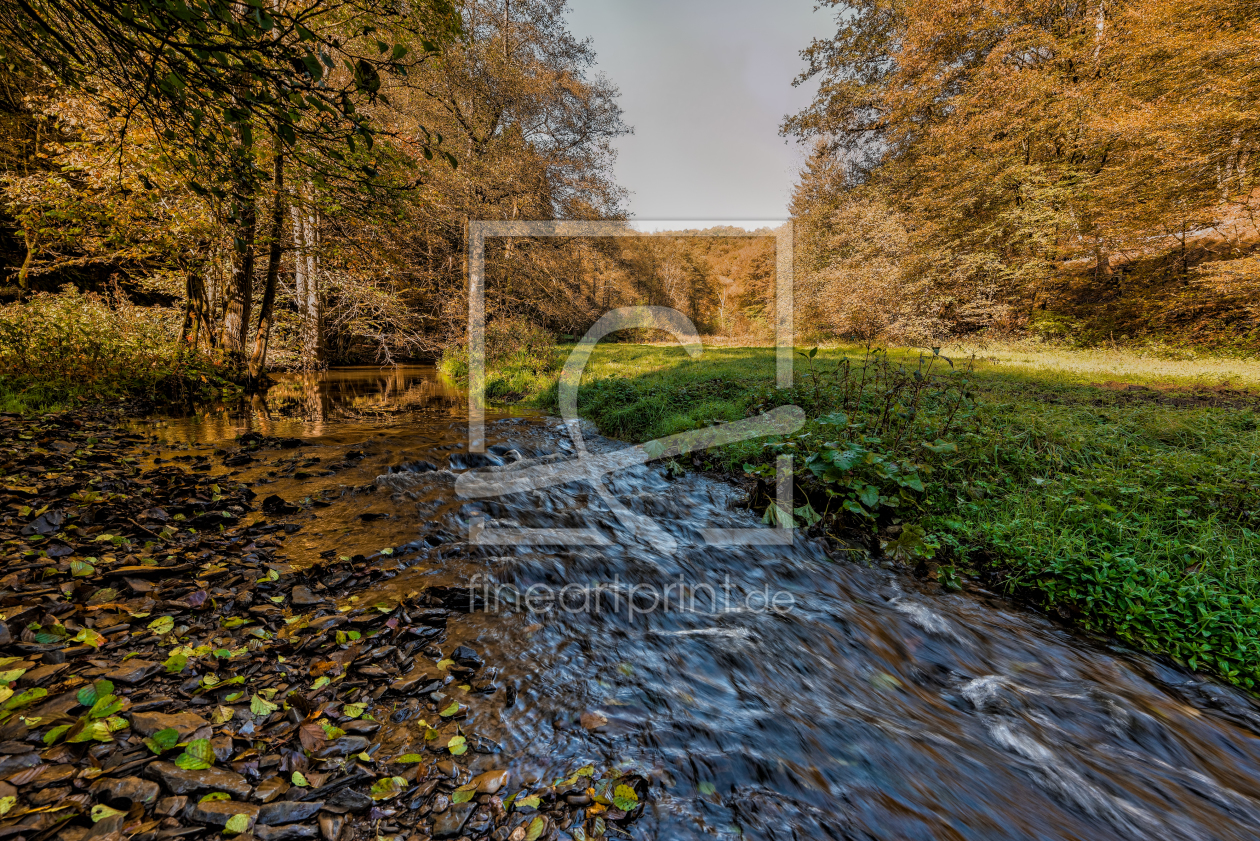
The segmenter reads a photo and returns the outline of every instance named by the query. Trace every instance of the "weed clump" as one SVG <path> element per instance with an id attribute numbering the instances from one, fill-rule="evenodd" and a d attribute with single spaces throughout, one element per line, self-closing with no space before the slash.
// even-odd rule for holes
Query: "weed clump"
<path id="1" fill-rule="evenodd" d="M 172 309 L 133 306 L 124 300 L 112 302 L 69 285 L 57 294 L 38 292 L 25 301 L 0 306 L 0 409 L 7 411 L 44 410 L 71 405 L 84 400 L 135 396 L 163 402 L 206 395 L 215 389 L 232 387 L 211 362 L 197 353 L 180 353 L 178 338 L 180 313 Z"/>
<path id="2" fill-rule="evenodd" d="M 514 402 L 538 390 L 541 383 L 557 375 L 562 364 L 554 335 L 523 317 L 512 316 L 493 320 L 486 325 L 484 335 L 484 351 L 486 370 L 485 396 L 489 401 Z M 465 386 L 468 381 L 469 347 L 463 344 L 449 347 L 443 353 L 439 366 L 443 373 Z"/>

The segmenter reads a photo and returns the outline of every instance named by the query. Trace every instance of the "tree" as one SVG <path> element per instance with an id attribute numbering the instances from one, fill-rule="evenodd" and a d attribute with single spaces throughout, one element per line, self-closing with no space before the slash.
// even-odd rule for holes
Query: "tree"
<path id="1" fill-rule="evenodd" d="M 1197 229 L 1221 223 L 1258 182 L 1246 163 L 1260 139 L 1255 52 L 1260 30 L 1260 7 L 1240 0 L 1139 0 L 1086 2 L 970 0 L 943 5 L 929 0 L 827 0 L 826 5 L 841 7 L 837 36 L 816 41 L 803 53 L 809 65 L 798 81 L 818 77 L 819 93 L 811 107 L 783 122 L 785 134 L 817 139 L 842 176 L 834 179 L 816 159 L 803 177 L 812 198 L 801 203 L 824 225 L 832 219 L 838 196 L 870 186 L 907 221 L 911 242 L 902 265 L 904 279 L 929 298 L 956 330 L 1019 325 L 1061 280 L 1065 264 L 1087 262 L 1095 289 L 1115 289 L 1113 264 L 1176 243 L 1180 276 L 1189 272 L 1187 241 Z"/>
<path id="2" fill-rule="evenodd" d="M 379 120 L 394 132 L 389 142 L 379 144 L 382 177 L 415 181 L 412 163 L 423 152 L 406 141 L 424 126 L 444 136 L 444 146 L 459 158 L 459 169 L 433 167 L 411 188 L 375 198 L 370 209 L 348 194 L 338 205 L 356 207 L 347 217 L 320 216 L 327 254 L 327 321 L 331 329 L 378 337 L 377 350 L 383 354 L 434 352 L 461 338 L 467 321 L 465 238 L 469 219 L 605 219 L 623 217 L 622 192 L 611 179 L 612 139 L 627 131 L 616 102 L 617 89 L 594 71 L 594 52 L 567 30 L 562 0 L 514 0 L 506 10 L 510 35 L 505 57 L 503 30 L 505 4 L 500 0 L 478 0 L 465 5 L 465 39 L 403 86 L 389 90 L 389 109 L 378 108 Z M 487 248 L 487 310 L 491 318 L 521 316 L 558 333 L 582 333 L 600 314 L 593 288 L 580 283 L 591 246 L 542 237 L 515 241 L 491 240 Z M 369 225 L 346 225 L 355 220 L 372 219 Z"/>
<path id="3" fill-rule="evenodd" d="M 4 209 L 17 228 L 24 231 L 27 246 L 19 277 L 25 283 L 43 277 L 78 280 L 84 287 L 98 287 L 100 274 L 145 277 L 144 283 L 130 287 L 132 294 L 176 298 L 184 285 L 186 271 L 205 260 L 204 251 L 219 235 L 214 210 L 210 201 L 187 190 L 180 178 L 166 166 L 147 127 L 137 126 L 120 136 L 123 116 L 110 117 L 107 110 L 81 94 L 49 87 L 41 95 L 28 97 L 29 119 L 40 124 L 39 144 L 28 151 L 33 165 L 20 164 L 0 175 Z"/>
<path id="4" fill-rule="evenodd" d="M 360 142 L 369 148 L 381 130 L 360 107 L 377 96 L 385 76 L 404 77 L 453 41 L 461 32 L 459 9 L 449 0 L 431 0 L 403 5 L 383 0 L 308 0 L 302 3 L 219 0 L 15 0 L 0 7 L 0 33 L 6 52 L 34 59 L 64 83 L 107 96 L 122 113 L 142 112 L 166 140 L 182 142 L 178 156 L 221 153 L 224 139 L 236 134 L 247 147 L 257 125 L 271 128 L 287 150 L 334 152 L 328 140 L 343 140 L 352 152 Z M 422 142 L 431 152 L 436 145 L 427 136 Z"/>
<path id="5" fill-rule="evenodd" d="M 560 0 L 480 0 L 461 4 L 465 37 L 445 44 L 441 62 L 414 63 L 405 74 L 382 71 L 375 93 L 353 90 L 356 117 L 367 127 L 351 146 L 341 117 L 318 111 L 300 115 L 301 122 L 321 120 L 344 134 L 301 134 L 289 144 L 265 107 L 203 130 L 225 155 L 213 156 L 183 139 L 193 128 L 172 119 L 179 106 L 157 101 L 157 129 L 144 110 L 120 109 L 125 94 L 110 82 L 111 69 L 73 88 L 57 82 L 52 98 L 87 102 L 101 124 L 91 130 L 58 116 L 57 129 L 94 152 L 82 176 L 56 173 L 68 152 L 58 151 L 39 172 L 40 184 L 59 176 L 64 183 L 13 192 L 12 212 L 61 222 L 45 226 L 68 233 L 80 226 L 78 217 L 60 216 L 61 204 L 98 202 L 100 222 L 145 194 L 156 209 L 196 207 L 205 228 L 171 227 L 172 254 L 141 246 L 145 228 L 114 226 L 118 239 L 77 236 L 58 250 L 41 245 L 32 265 L 51 284 L 73 261 L 102 259 L 108 248 L 133 248 L 136 276 L 160 271 L 173 297 L 184 300 L 183 342 L 241 362 L 258 378 L 269 362 L 309 368 L 350 360 L 391 360 L 435 353 L 460 338 L 467 319 L 464 236 L 469 219 L 617 218 L 623 194 L 611 179 L 612 138 L 625 131 L 613 86 L 595 72 L 591 47 L 568 33 Z M 611 281 L 615 250 L 609 243 L 524 238 L 512 243 L 493 241 L 488 252 L 490 318 L 519 315 L 558 333 L 582 332 L 623 290 Z M 327 19 L 321 33 L 350 32 L 338 47 L 349 54 L 379 49 L 358 23 Z M 345 63 L 323 77 L 331 88 L 354 82 Z M 261 100 L 266 77 L 240 74 L 249 96 Z M 399 42 L 385 19 L 376 21 L 382 43 Z M 459 158 L 458 169 L 440 159 L 439 149 Z M 130 162 L 120 172 L 108 163 L 121 158 Z M 356 0 L 341 9 L 367 8 Z"/>
<path id="6" fill-rule="evenodd" d="M 258 193 L 261 181 L 253 134 L 261 127 L 269 132 L 277 157 L 289 157 L 324 178 L 374 179 L 377 170 L 370 150 L 384 129 L 372 123 L 366 104 L 378 100 L 384 78 L 404 78 L 460 34 L 459 12 L 449 0 L 430 0 L 405 6 L 382 0 L 312 0 L 301 4 L 199 0 L 166 0 L 157 3 L 104 0 L 18 0 L 0 7 L 0 34 L 6 49 L 40 63 L 59 80 L 101 96 L 129 122 L 137 113 L 146 116 L 174 166 L 188 175 L 193 190 L 229 200 L 228 220 L 233 228 L 233 271 L 220 342 L 232 358 L 243 362 L 251 317 Z M 436 152 L 454 161 L 427 131 L 416 141 L 429 159 Z"/>

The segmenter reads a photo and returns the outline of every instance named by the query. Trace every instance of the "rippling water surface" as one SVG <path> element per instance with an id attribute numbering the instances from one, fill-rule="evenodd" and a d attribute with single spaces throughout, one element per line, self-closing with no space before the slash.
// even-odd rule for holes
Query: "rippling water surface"
<path id="1" fill-rule="evenodd" d="M 724 548 L 705 545 L 702 528 L 756 526 L 730 487 L 695 475 L 669 480 L 658 466 L 629 470 L 608 481 L 617 500 L 673 536 L 677 549 L 625 527 L 590 487 L 576 484 L 482 501 L 458 498 L 454 480 L 465 469 L 571 457 L 574 447 L 555 419 L 529 414 L 491 414 L 487 423 L 488 456 L 468 456 L 463 398 L 424 367 L 349 369 L 286 379 L 254 405 L 144 424 L 167 444 L 162 457 L 208 455 L 246 430 L 303 438 L 307 445 L 239 473 L 261 493 L 296 499 L 327 489 L 338 498 L 295 519 L 304 527 L 287 539 L 289 559 L 307 564 L 329 549 L 352 555 L 394 546 L 397 574 L 363 599 L 388 598 L 436 584 L 464 585 L 479 574 L 502 599 L 451 624 L 451 641 L 473 646 L 500 670 L 501 692 L 471 700 L 476 731 L 503 744 L 505 753 L 473 760 L 487 767 L 508 765 L 526 780 L 551 778 L 587 761 L 638 767 L 654 780 L 652 803 L 632 831 L 640 839 L 1254 839 L 1260 836 L 1260 712 L 1247 696 L 1157 661 L 1093 641 L 983 592 L 951 594 L 885 570 L 829 559 L 821 545 L 804 539 L 789 547 Z M 469 525 L 477 519 L 498 530 L 531 527 L 595 528 L 605 544 L 568 547 L 469 545 Z M 355 468 L 322 477 L 319 467 L 354 449 L 367 455 Z M 568 610 L 543 610 L 543 594 L 567 587 Z M 763 610 L 764 593 L 779 594 L 791 610 Z M 651 597 L 669 587 L 670 606 L 649 611 Z M 279 459 L 295 458 L 307 466 L 292 479 Z M 591 449 L 607 451 L 624 445 L 588 436 Z M 508 596 L 532 588 L 536 610 Z"/>

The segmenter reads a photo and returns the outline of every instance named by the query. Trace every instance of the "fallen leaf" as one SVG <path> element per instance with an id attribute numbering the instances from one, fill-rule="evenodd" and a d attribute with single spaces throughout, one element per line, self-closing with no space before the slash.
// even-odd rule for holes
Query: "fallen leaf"
<path id="1" fill-rule="evenodd" d="M 371 789 L 371 796 L 373 800 L 382 801 L 391 799 L 397 796 L 408 787 L 407 780 L 401 777 L 395 776 L 381 779 L 374 783 Z"/>
<path id="2" fill-rule="evenodd" d="M 238 813 L 229 818 L 225 825 L 224 830 L 225 834 L 237 835 L 246 832 L 250 826 L 250 816 L 242 813 Z"/>

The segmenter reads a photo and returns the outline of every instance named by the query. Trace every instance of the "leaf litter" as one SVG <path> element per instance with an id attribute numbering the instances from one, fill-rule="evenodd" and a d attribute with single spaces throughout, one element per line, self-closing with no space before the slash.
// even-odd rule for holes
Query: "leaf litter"
<path id="1" fill-rule="evenodd" d="M 216 834 L 269 841 L 347 841 L 398 836 L 522 839 L 614 837 L 642 813 L 648 782 L 640 775 L 584 767 L 568 778 L 507 796 L 510 771 L 492 770 L 474 777 L 456 763 L 500 750 L 491 740 L 478 736 L 458 693 L 494 694 L 494 680 L 474 677 L 485 664 L 470 648 L 440 653 L 454 601 L 450 592 L 422 592 L 398 604 L 340 608 L 334 599 L 366 588 L 382 571 L 365 558 L 326 554 L 325 563 L 300 571 L 275 559 L 284 537 L 301 526 L 278 520 L 305 510 L 272 494 L 261 501 L 247 485 L 208 475 L 207 464 L 143 463 L 144 437 L 117 427 L 111 415 L 84 410 L 36 417 L 0 415 L 0 529 L 6 563 L 0 583 L 0 838 L 164 841 Z M 380 755 L 381 720 L 398 701 L 420 699 L 440 729 L 418 719 L 411 751 L 390 758 Z M 246 433 L 224 465 L 247 465 L 260 448 L 295 449 L 303 442 Z"/>

